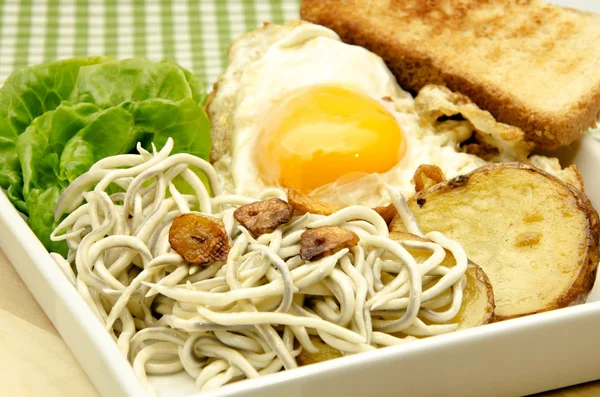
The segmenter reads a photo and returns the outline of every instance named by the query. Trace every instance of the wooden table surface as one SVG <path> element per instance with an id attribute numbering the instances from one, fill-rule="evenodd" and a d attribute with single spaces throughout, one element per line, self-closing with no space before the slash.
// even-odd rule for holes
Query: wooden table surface
<path id="1" fill-rule="evenodd" d="M 0 384 L 2 388 L 1 395 L 25 397 L 32 396 L 57 397 L 61 396 L 96 397 L 98 393 L 51 323 L 27 289 L 4 253 L 0 249 L 0 352 L 0 369 Z M 571 387 L 536 395 L 546 397 L 585 397 L 600 396 L 600 381 Z"/>

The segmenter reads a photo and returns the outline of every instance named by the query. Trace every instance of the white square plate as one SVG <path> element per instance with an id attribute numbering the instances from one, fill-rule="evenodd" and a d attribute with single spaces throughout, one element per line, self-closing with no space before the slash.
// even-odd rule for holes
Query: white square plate
<path id="1" fill-rule="evenodd" d="M 310 396 L 401 395 L 466 396 L 523 395 L 600 379 L 600 287 L 597 283 L 586 304 L 485 326 L 342 358 L 227 386 L 201 396 Z M 72 286 L 67 281 L 41 244 L 3 193 L 0 193 L 0 246 L 103 396 L 137 396 L 146 394 L 125 358 Z M 576 164 L 582 172 L 586 187 L 586 193 L 596 208 L 600 210 L 600 143 L 586 135 L 581 141 L 561 151 L 562 165 Z M 162 396 L 188 396 L 198 394 L 193 381 L 185 374 L 151 378 Z M 554 3 L 599 12 L 600 2 L 559 0 Z"/>

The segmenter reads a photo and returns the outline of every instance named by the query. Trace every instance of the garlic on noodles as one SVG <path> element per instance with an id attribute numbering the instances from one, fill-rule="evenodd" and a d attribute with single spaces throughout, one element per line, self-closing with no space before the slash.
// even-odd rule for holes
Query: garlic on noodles
<path id="1" fill-rule="evenodd" d="M 424 235 L 429 241 L 395 241 L 390 238 L 387 224 L 374 210 L 361 206 L 348 207 L 328 216 L 308 214 L 294 217 L 271 232 L 255 237 L 235 220 L 234 211 L 240 206 L 269 198 L 286 199 L 285 192 L 271 188 L 256 198 L 219 194 L 216 172 L 208 162 L 188 154 L 171 154 L 174 142 L 170 138 L 161 150 L 150 153 L 138 145 L 139 155 L 119 155 L 101 160 L 66 189 L 55 211 L 57 218 L 70 211 L 51 236 L 54 241 L 65 240 L 69 248 L 67 259 L 52 253 L 53 258 L 115 341 L 147 388 L 153 390 L 147 379 L 147 374 L 168 374 L 183 370 L 193 377 L 201 390 L 213 389 L 230 382 L 297 367 L 297 357 L 302 351 L 317 352 L 310 337 L 318 337 L 345 355 L 406 342 L 416 337 L 446 333 L 457 329 L 457 324 L 439 324 L 453 319 L 460 309 L 466 280 L 467 258 L 460 245 L 436 232 Z M 169 246 L 169 230 L 174 218 L 191 211 L 221 219 L 232 247 L 226 261 L 197 265 L 187 263 Z M 314 261 L 300 259 L 301 234 L 308 228 L 339 226 L 359 235 L 359 244 Z M 408 231 L 423 236 L 400 194 L 387 189 Z M 417 263 L 406 247 L 431 251 L 431 256 L 423 263 Z M 455 257 L 456 265 L 450 268 L 441 265 L 448 250 Z M 214 198 L 209 192 L 191 166 L 206 174 Z M 187 185 L 190 195 L 180 192 L 181 178 Z M 386 284 L 381 281 L 382 271 L 394 278 Z M 446 306 L 442 312 L 427 308 Z"/>

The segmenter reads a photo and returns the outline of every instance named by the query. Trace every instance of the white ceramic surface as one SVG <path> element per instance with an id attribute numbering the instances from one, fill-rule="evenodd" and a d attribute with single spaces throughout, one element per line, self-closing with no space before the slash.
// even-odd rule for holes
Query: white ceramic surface
<path id="1" fill-rule="evenodd" d="M 284 396 L 294 397 L 391 395 L 424 396 L 482 396 L 523 395 L 575 384 L 600 378 L 600 287 L 597 283 L 586 304 L 418 341 L 413 343 L 347 357 L 253 380 L 236 383 L 201 395 L 206 397 L 227 396 Z M 131 368 L 101 325 L 52 261 L 47 252 L 2 192 L 0 192 L 0 245 L 24 281 L 103 396 L 110 397 L 146 395 Z M 600 143 L 587 136 L 578 143 L 560 152 L 564 164 L 574 163 L 580 168 L 585 181 L 587 194 L 596 208 L 600 208 Z M 185 373 L 174 376 L 152 378 L 162 396 L 185 396 L 198 395 L 192 380 Z M 563 1 L 559 4 L 600 12 L 600 1 Z"/>
<path id="2" fill-rule="evenodd" d="M 570 385 L 600 378 L 600 339 L 600 284 L 597 284 L 586 304 L 418 341 L 412 343 L 339 359 L 228 386 L 201 396 L 306 396 L 311 397 L 341 395 L 452 395 L 463 396 L 522 395 Z M 131 369 L 101 325 L 52 261 L 48 254 L 4 194 L 0 192 L 0 245 L 102 395 L 112 397 L 145 395 Z M 562 151 L 561 158 L 570 160 L 582 170 L 587 187 L 586 191 L 596 208 L 600 208 L 600 181 L 597 176 L 600 168 L 600 143 L 587 136 L 579 143 Z M 197 394 L 191 379 L 184 374 L 153 378 L 162 396 L 188 396 Z"/>

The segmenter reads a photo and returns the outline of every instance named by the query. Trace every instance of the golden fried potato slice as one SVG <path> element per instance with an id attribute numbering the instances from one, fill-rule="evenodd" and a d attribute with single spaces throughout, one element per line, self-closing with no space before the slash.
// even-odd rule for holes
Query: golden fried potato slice
<path id="1" fill-rule="evenodd" d="M 489 323 L 493 321 L 495 304 L 492 286 L 484 271 L 477 265 L 469 261 L 467 272 L 467 283 L 463 292 L 463 301 L 460 310 L 456 316 L 446 323 L 458 323 L 458 330 L 470 328 Z M 312 336 L 311 340 L 320 352 L 312 353 L 303 350 L 297 359 L 300 365 L 305 365 L 337 358 L 342 356 L 341 352 L 324 343 L 318 336 Z M 422 263 L 431 255 L 431 251 L 409 248 L 408 250 L 418 263 Z M 405 240 L 424 241 L 428 240 L 411 234 L 402 232 L 394 232 L 389 236 L 398 241 Z M 447 253 L 442 265 L 449 267 L 455 266 L 456 263 L 451 253 Z M 386 273 L 382 273 L 382 280 L 385 285 L 394 278 Z M 446 306 L 436 310 L 445 310 Z M 398 338 L 406 335 L 398 334 Z M 450 289 L 446 292 L 450 295 Z"/>
<path id="2" fill-rule="evenodd" d="M 480 266 L 470 262 L 466 273 L 467 279 L 467 283 L 463 292 L 463 305 L 458 313 L 449 323 L 458 323 L 458 330 L 463 329 L 471 328 L 489 323 L 494 320 L 495 303 L 492 284 L 486 274 Z"/>
<path id="3" fill-rule="evenodd" d="M 325 343 L 322 339 L 317 336 L 311 336 L 310 339 L 313 344 L 319 351 L 315 353 L 311 353 L 305 350 L 303 350 L 297 358 L 297 361 L 300 366 L 303 366 L 329 360 L 340 357 L 342 357 L 342 353 L 338 350 L 332 347 Z"/>
<path id="4" fill-rule="evenodd" d="M 463 292 L 463 301 L 459 313 L 451 320 L 446 323 L 455 323 L 459 325 L 458 329 L 465 329 L 493 322 L 495 306 L 494 292 L 489 279 L 482 268 L 469 260 L 469 262 L 466 274 L 467 278 L 467 283 Z M 420 241 L 427 241 L 426 239 L 404 232 L 391 232 L 390 237 L 397 241 L 407 240 Z M 426 250 L 421 250 L 409 248 L 409 253 L 416 259 L 417 263 L 422 263 L 430 257 L 431 252 Z M 456 265 L 456 261 L 450 252 L 448 252 L 442 264 L 443 266 L 452 267 Z M 445 292 L 451 294 L 450 289 Z M 447 308 L 435 309 L 438 310 L 443 310 Z"/>
<path id="5" fill-rule="evenodd" d="M 470 173 L 436 185 L 430 189 L 419 193 L 408 202 L 423 232 L 438 231 L 461 243 L 468 257 L 483 268 L 493 285 L 496 302 L 495 319 L 502 320 L 550 310 L 584 302 L 592 289 L 600 256 L 598 245 L 600 230 L 598 215 L 585 195 L 570 185 L 532 166 L 516 163 L 505 163 L 482 167 Z M 391 230 L 403 230 L 403 225 L 399 219 L 394 219 Z"/>

